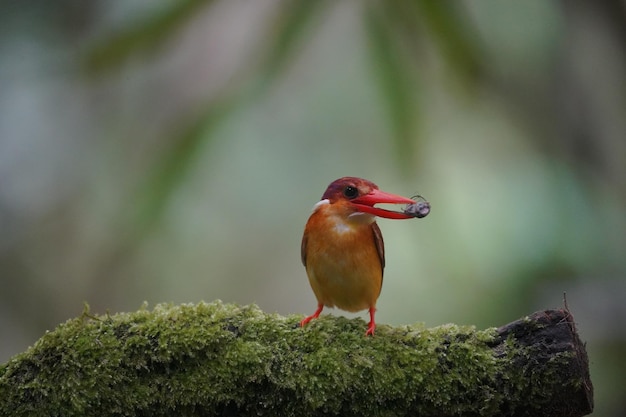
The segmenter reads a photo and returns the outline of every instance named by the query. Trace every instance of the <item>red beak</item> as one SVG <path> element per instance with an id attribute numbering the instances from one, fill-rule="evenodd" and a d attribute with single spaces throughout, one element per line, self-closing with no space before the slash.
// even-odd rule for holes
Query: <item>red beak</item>
<path id="1" fill-rule="evenodd" d="M 380 203 L 401 204 L 412 204 L 416 202 L 412 199 L 388 193 L 376 189 L 368 194 L 351 200 L 351 202 L 359 211 L 369 213 L 381 217 L 392 219 L 409 219 L 415 217 L 401 212 L 397 212 L 374 207 L 374 204 Z"/>

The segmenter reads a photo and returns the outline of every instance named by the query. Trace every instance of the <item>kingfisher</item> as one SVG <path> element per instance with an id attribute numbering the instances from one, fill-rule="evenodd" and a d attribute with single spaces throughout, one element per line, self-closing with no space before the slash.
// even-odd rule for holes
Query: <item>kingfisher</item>
<path id="1" fill-rule="evenodd" d="M 407 219 L 426 216 L 427 212 L 421 206 L 416 215 L 415 200 L 381 191 L 377 185 L 370 181 L 355 177 L 343 177 L 334 181 L 328 186 L 321 199 L 314 207 L 305 227 L 301 245 L 301 258 L 318 304 L 315 312 L 300 322 L 301 327 L 319 316 L 324 307 L 336 307 L 345 311 L 354 312 L 368 309 L 370 318 L 366 335 L 374 335 L 376 325 L 375 321 L 376 303 L 381 291 L 385 264 L 385 254 L 382 234 L 375 220 L 375 216 L 392 219 Z M 402 213 L 373 206 L 378 203 L 407 204 L 407 208 Z"/>

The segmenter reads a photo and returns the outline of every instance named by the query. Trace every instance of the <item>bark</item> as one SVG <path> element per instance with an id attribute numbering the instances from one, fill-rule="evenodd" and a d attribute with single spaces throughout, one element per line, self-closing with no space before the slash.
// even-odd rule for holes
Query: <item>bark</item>
<path id="1" fill-rule="evenodd" d="M 154 309 L 95 317 L 86 312 L 45 335 L 32 347 L 0 367 L 0 416 L 48 415 L 53 416 L 146 416 L 244 416 L 248 415 L 315 416 L 584 416 L 592 411 L 593 403 L 586 351 L 577 334 L 572 316 L 565 309 L 539 312 L 497 329 L 478 330 L 470 326 L 446 325 L 428 329 L 420 325 L 393 327 L 380 325 L 374 337 L 364 337 L 366 322 L 327 315 L 299 329 L 300 316 L 267 315 L 255 306 L 238 306 L 216 302 L 191 305 L 158 305 Z"/>

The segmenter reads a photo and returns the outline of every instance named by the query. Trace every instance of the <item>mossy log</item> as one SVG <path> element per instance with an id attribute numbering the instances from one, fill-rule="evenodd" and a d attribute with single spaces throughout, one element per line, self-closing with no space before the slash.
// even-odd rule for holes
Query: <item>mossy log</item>
<path id="1" fill-rule="evenodd" d="M 35 345 L 0 367 L 0 416 L 249 416 L 582 416 L 592 411 L 592 391 L 585 348 L 577 336 L 571 315 L 565 309 L 539 312 L 498 329 L 477 330 L 469 326 L 447 325 L 428 329 L 419 325 L 394 327 L 379 325 L 374 337 L 364 337 L 365 322 L 326 315 L 299 329 L 300 317 L 265 314 L 257 306 L 238 306 L 216 302 L 191 305 L 158 305 L 151 311 L 145 309 L 132 313 L 97 316 L 86 313 L 45 334 Z"/>

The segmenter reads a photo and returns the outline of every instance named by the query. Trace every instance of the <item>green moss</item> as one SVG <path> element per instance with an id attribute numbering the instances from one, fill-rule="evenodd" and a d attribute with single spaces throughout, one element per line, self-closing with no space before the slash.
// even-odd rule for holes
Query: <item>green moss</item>
<path id="1" fill-rule="evenodd" d="M 257 307 L 217 303 L 158 305 L 151 311 L 143 309 L 136 312 L 93 317 L 86 313 L 46 334 L 32 347 L 0 367 L 0 415 L 22 416 L 35 414 L 52 416 L 183 415 L 328 415 L 359 416 L 363 415 L 478 416 L 500 415 L 503 401 L 510 395 L 541 394 L 541 389 L 533 386 L 524 370 L 511 374 L 508 362 L 533 353 L 517 347 L 512 339 L 502 356 L 494 355 L 497 334 L 494 329 L 479 331 L 472 327 L 449 325 L 428 329 L 420 325 L 399 327 L 379 326 L 375 337 L 364 337 L 365 322 L 341 317 L 324 316 L 303 328 L 298 327 L 300 316 L 285 317 L 264 313 Z"/>

